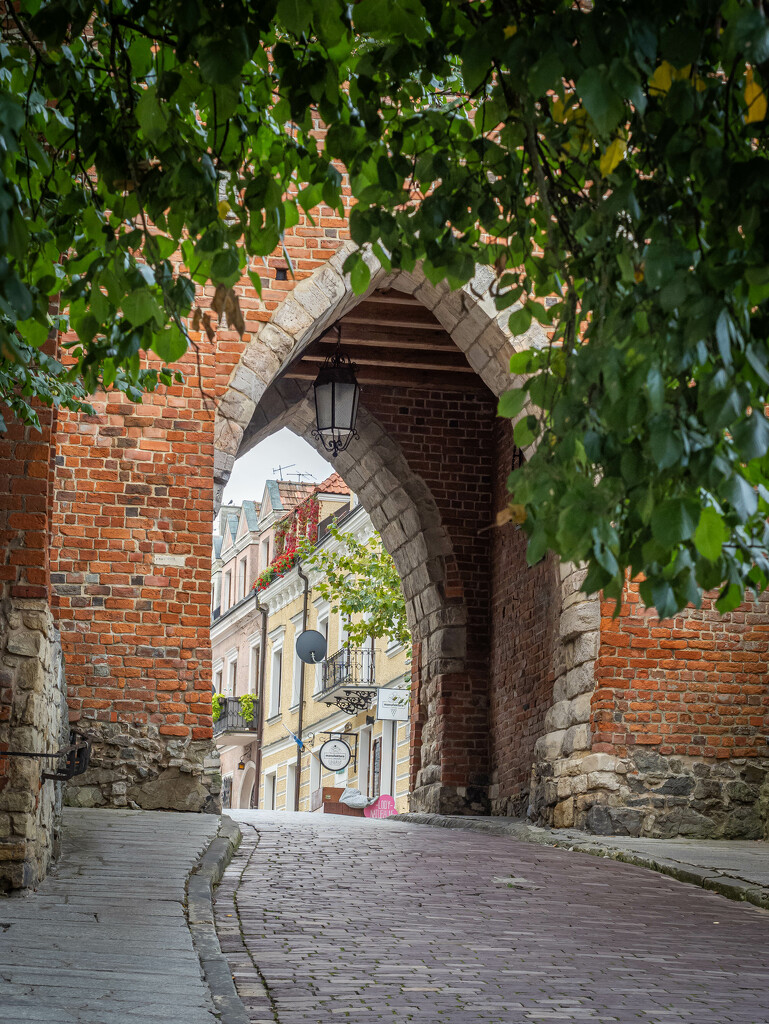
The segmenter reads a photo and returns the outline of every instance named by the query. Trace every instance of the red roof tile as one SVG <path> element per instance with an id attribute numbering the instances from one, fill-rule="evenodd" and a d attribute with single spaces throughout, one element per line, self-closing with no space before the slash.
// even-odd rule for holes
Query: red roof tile
<path id="1" fill-rule="evenodd" d="M 315 487 L 316 492 L 332 494 L 347 495 L 351 493 L 349 488 L 338 473 L 334 472 L 325 480 Z"/>

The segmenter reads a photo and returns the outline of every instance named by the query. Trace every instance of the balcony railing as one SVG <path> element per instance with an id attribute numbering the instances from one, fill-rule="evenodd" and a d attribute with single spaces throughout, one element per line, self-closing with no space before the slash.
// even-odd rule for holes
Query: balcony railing
<path id="1" fill-rule="evenodd" d="M 254 718 L 250 721 L 246 720 L 241 713 L 239 697 L 228 697 L 222 699 L 220 717 L 213 724 L 214 737 L 227 733 L 235 732 L 240 733 L 257 733 L 257 712 L 258 704 L 254 703 Z"/>
<path id="2" fill-rule="evenodd" d="M 333 704 L 349 714 L 355 713 L 369 706 L 374 698 L 376 684 L 375 679 L 375 652 L 369 648 L 361 649 L 345 647 L 328 658 L 323 664 L 321 689 L 314 694 L 314 699 L 329 706 Z"/>

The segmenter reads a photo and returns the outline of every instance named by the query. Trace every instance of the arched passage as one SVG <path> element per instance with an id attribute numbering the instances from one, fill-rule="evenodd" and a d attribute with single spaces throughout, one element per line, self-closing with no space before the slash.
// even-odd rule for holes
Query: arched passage
<path id="1" fill-rule="evenodd" d="M 568 668 L 564 645 L 572 645 L 576 634 L 562 628 L 564 587 L 572 581 L 551 559 L 531 572 L 525 563 L 523 538 L 498 551 L 493 516 L 507 500 L 495 481 L 504 480 L 517 457 L 509 424 L 496 420 L 496 397 L 513 383 L 507 369 L 512 350 L 546 341 L 538 324 L 522 338 L 511 338 L 506 328 L 507 313 L 498 316 L 489 290 L 494 274 L 483 269 L 467 287 L 457 292 L 429 284 L 420 272 L 387 274 L 375 269 L 367 295 L 355 297 L 340 269 L 349 250 L 346 245 L 325 265 L 295 287 L 244 352 L 218 410 L 215 432 L 217 486 L 221 494 L 236 455 L 284 425 L 312 441 L 313 410 L 308 395 L 325 329 L 335 322 L 360 324 L 359 305 L 403 302 L 399 317 L 388 317 L 374 334 L 353 326 L 353 334 L 383 346 L 389 373 L 365 367 L 358 440 L 338 458 L 336 468 L 358 494 L 401 573 L 415 644 L 412 703 L 412 806 L 442 813 L 526 810 L 535 745 L 553 731 L 567 753 L 589 748 L 589 728 L 568 709 L 563 730 L 545 719 L 553 701 L 553 687 Z M 434 362 L 427 374 L 401 337 L 398 353 L 387 352 L 386 330 L 395 323 L 408 324 L 411 315 L 414 327 L 433 329 L 434 346 L 456 377 Z M 580 632 L 598 627 L 591 614 L 580 620 Z M 514 610 L 506 623 L 501 603 Z M 516 643 L 508 644 L 507 629 L 514 630 Z"/>

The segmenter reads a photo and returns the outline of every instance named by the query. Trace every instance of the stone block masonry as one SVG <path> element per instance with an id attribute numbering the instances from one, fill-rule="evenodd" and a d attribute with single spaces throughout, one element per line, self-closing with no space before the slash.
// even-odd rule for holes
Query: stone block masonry
<path id="1" fill-rule="evenodd" d="M 0 436 L 0 889 L 37 885 L 57 852 L 61 801 L 61 784 L 42 780 L 42 773 L 53 766 L 51 761 L 3 756 L 5 751 L 46 753 L 58 750 L 66 742 L 68 731 L 61 650 L 48 601 L 48 538 L 51 497 L 50 445 L 56 417 L 51 410 L 39 409 L 40 429 L 11 422 L 8 410 L 2 410 L 10 428 Z"/>

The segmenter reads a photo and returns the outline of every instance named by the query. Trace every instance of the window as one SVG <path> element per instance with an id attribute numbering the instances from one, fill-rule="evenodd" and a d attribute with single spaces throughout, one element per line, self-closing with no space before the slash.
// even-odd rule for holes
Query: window
<path id="1" fill-rule="evenodd" d="M 297 811 L 296 800 L 296 763 L 287 765 L 286 791 L 285 808 L 288 811 Z"/>
<path id="2" fill-rule="evenodd" d="M 227 689 L 227 696 L 235 696 L 237 689 L 237 655 L 228 659 Z"/>
<path id="3" fill-rule="evenodd" d="M 382 768 L 382 738 L 378 737 L 373 743 L 371 771 L 371 783 L 369 796 L 374 797 L 379 797 L 381 790 Z"/>
<path id="4" fill-rule="evenodd" d="M 221 607 L 222 613 L 226 612 L 230 607 L 231 585 L 231 572 L 224 573 L 223 580 L 221 598 Z"/>
<path id="5" fill-rule="evenodd" d="M 268 537 L 261 542 L 261 546 L 260 571 L 263 571 L 269 564 L 270 542 Z"/>
<path id="6" fill-rule="evenodd" d="M 296 652 L 296 638 L 302 633 L 303 618 L 303 614 L 299 614 L 291 618 L 291 622 L 294 633 L 294 641 L 293 646 L 294 650 L 293 661 L 292 684 L 290 705 L 293 709 L 298 706 L 300 702 L 302 686 L 302 676 L 303 664 Z"/>
<path id="7" fill-rule="evenodd" d="M 247 575 L 247 556 L 240 559 L 239 565 L 238 588 L 238 599 L 241 600 L 246 597 Z"/>
<path id="8" fill-rule="evenodd" d="M 294 655 L 293 677 L 291 699 L 291 707 L 297 707 L 300 701 L 303 664 L 295 650 Z"/>
<path id="9" fill-rule="evenodd" d="M 280 712 L 281 692 L 282 661 L 283 655 L 282 648 L 273 649 L 272 660 L 270 690 L 269 717 L 277 716 Z"/>
<path id="10" fill-rule="evenodd" d="M 311 795 L 319 789 L 321 785 L 321 764 L 318 756 L 311 754 L 310 759 L 310 793 Z"/>
<path id="11" fill-rule="evenodd" d="M 221 603 L 222 578 L 220 572 L 214 573 L 212 591 L 212 611 L 216 611 L 220 609 Z"/>
<path id="12" fill-rule="evenodd" d="M 223 670 L 220 666 L 220 668 L 216 669 L 214 673 L 214 679 L 213 690 L 215 693 L 222 694 L 223 674 Z"/>
<path id="13" fill-rule="evenodd" d="M 322 634 L 328 644 L 329 628 L 329 614 L 327 610 L 322 616 L 319 612 L 316 630 Z M 318 662 L 315 667 L 315 674 L 314 693 L 318 693 L 322 690 L 323 674 L 323 662 Z M 327 654 L 333 653 L 327 651 Z"/>
<path id="14" fill-rule="evenodd" d="M 395 797 L 397 765 L 397 722 L 384 720 L 382 724 L 381 763 L 381 779 L 380 792 Z"/>
<path id="15" fill-rule="evenodd" d="M 276 772 L 265 775 L 265 784 L 264 807 L 268 810 L 274 810 L 276 803 Z"/>
<path id="16" fill-rule="evenodd" d="M 248 692 L 254 694 L 258 694 L 260 663 L 260 647 L 259 643 L 252 643 L 250 647 L 249 684 Z"/>
<path id="17" fill-rule="evenodd" d="M 358 787 L 363 795 L 369 795 L 370 769 L 371 747 L 372 736 L 370 727 L 360 730 L 359 739 L 358 782 Z"/>

